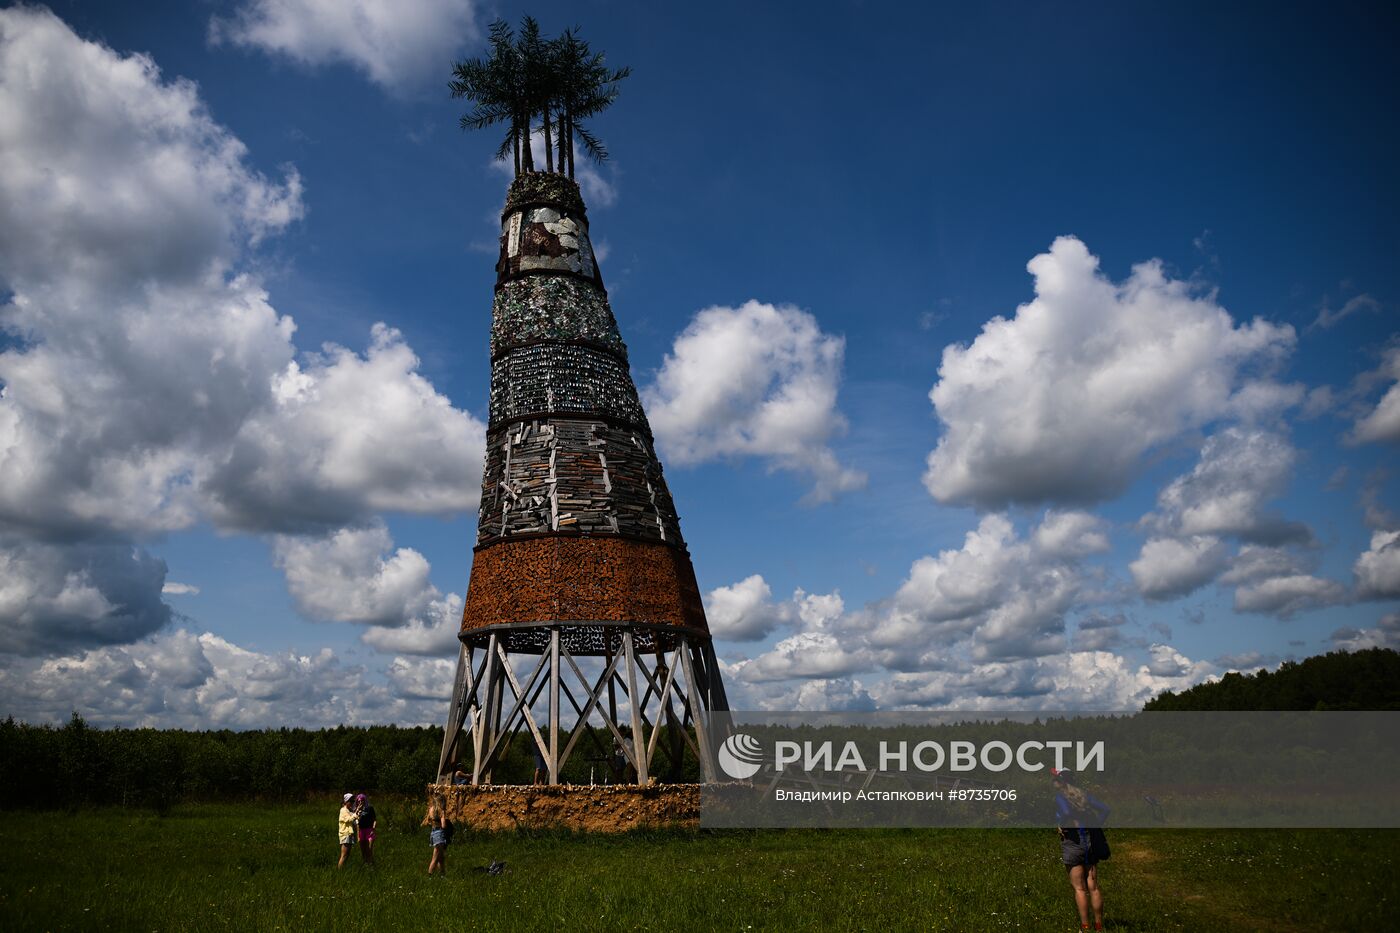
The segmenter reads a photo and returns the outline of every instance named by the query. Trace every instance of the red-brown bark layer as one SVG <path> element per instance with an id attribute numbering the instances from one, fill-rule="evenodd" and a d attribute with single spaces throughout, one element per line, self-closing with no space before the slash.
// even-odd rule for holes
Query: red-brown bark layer
<path id="1" fill-rule="evenodd" d="M 687 552 L 665 544 L 602 536 L 549 536 L 519 540 L 506 540 L 476 551 L 462 622 L 462 631 L 507 623 L 569 621 L 623 621 L 684 626 L 708 632 L 698 586 Z"/>

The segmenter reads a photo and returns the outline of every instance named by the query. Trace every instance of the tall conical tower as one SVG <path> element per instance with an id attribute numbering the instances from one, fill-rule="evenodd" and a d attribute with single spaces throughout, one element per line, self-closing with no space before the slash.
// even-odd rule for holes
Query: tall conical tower
<path id="1" fill-rule="evenodd" d="M 490 411 L 477 540 L 460 636 L 462 645 L 439 770 L 440 777 L 461 768 L 475 783 L 491 783 L 493 767 L 513 740 L 531 742 L 553 785 L 582 741 L 593 760 L 625 761 L 627 779 L 642 783 L 661 769 L 676 773 L 686 745 L 696 754 L 705 781 L 715 780 L 709 733 L 712 712 L 728 709 L 695 576 L 589 239 L 585 208 L 577 184 L 559 173 L 524 173 L 511 184 L 503 214 L 492 321 Z M 607 728 L 614 740 L 609 750 L 581 723 Z"/>

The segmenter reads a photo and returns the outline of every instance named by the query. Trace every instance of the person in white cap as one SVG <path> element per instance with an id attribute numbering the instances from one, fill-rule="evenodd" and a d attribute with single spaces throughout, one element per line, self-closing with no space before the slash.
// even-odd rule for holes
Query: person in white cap
<path id="1" fill-rule="evenodd" d="M 343 800 L 338 819 L 338 833 L 340 845 L 340 856 L 337 868 L 343 867 L 356 841 L 358 817 L 350 807 L 354 794 L 348 793 L 343 795 Z"/>

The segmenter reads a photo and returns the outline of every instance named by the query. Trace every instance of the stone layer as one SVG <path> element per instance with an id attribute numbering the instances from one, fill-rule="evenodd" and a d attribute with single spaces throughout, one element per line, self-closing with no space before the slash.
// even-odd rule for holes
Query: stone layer
<path id="1" fill-rule="evenodd" d="M 514 535 L 564 531 L 594 534 L 620 534 L 679 546 L 683 544 L 675 508 L 649 438 L 639 431 L 598 421 L 561 419 L 523 422 L 488 432 L 488 446 L 479 516 L 478 543 Z"/>
<path id="2" fill-rule="evenodd" d="M 627 359 L 627 349 L 619 334 L 617 324 L 602 288 L 573 276 L 528 276 L 504 283 L 497 292 L 493 303 L 491 349 L 493 359 L 514 348 L 543 341 L 589 343 L 611 352 L 625 363 Z"/>
<path id="3" fill-rule="evenodd" d="M 603 351 L 584 345 L 535 344 L 510 351 L 493 362 L 489 406 L 491 424 L 497 424 L 526 415 L 553 414 L 596 414 L 641 426 L 648 423 L 626 363 Z"/>
<path id="4" fill-rule="evenodd" d="M 664 544 L 614 537 L 561 535 L 502 541 L 476 551 L 464 614 L 463 632 L 500 624 L 584 621 L 626 621 L 688 627 L 708 632 L 702 602 L 687 552 Z"/>
<path id="5" fill-rule="evenodd" d="M 535 273 L 572 274 L 601 287 L 601 277 L 596 264 L 588 234 L 587 220 L 580 214 L 572 214 L 567 208 L 538 205 L 508 214 L 503 224 L 500 253 L 497 265 L 498 285 L 521 275 Z"/>

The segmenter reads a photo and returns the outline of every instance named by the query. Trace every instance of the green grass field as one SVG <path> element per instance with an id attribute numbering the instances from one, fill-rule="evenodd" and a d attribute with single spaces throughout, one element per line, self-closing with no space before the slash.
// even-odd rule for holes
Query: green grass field
<path id="1" fill-rule="evenodd" d="M 165 816 L 126 810 L 0 814 L 0 930 L 564 930 L 1075 930 L 1078 925 L 1055 839 L 1049 830 L 654 832 L 611 837 L 546 833 L 488 836 L 459 832 L 450 852 L 448 878 L 426 877 L 429 848 L 414 802 L 382 802 L 377 868 L 335 869 L 334 800 L 319 806 L 201 805 L 178 808 Z M 1118 830 L 1109 833 L 1115 856 L 1100 868 L 1110 930 L 1394 930 L 1400 917 L 1400 832 Z M 470 870 L 495 858 L 508 862 L 507 872 L 494 877 Z"/>

